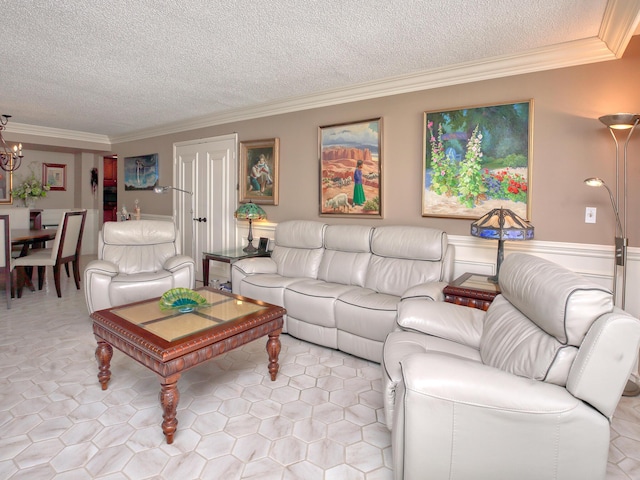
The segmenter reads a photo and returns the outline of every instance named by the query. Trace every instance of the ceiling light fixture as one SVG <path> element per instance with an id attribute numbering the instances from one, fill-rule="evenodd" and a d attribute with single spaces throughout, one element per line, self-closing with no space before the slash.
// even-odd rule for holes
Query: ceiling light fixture
<path id="1" fill-rule="evenodd" d="M 12 150 L 9 148 L 2 135 L 2 131 L 6 129 L 6 126 L 12 115 L 4 115 L 0 115 L 0 142 L 2 149 L 0 152 L 0 169 L 11 172 L 16 170 L 20 167 L 23 156 L 22 151 L 22 144 L 14 145 Z"/>

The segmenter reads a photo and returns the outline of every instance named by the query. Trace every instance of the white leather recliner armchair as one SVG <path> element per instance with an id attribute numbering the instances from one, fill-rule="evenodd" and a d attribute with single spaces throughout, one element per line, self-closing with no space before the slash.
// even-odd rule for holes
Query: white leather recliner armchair
<path id="1" fill-rule="evenodd" d="M 392 429 L 394 479 L 516 479 L 520 480 L 605 479 L 610 437 L 610 421 L 636 360 L 640 343 L 640 321 L 614 306 L 610 291 L 558 265 L 530 255 L 514 253 L 505 259 L 500 272 L 501 293 L 486 312 L 473 308 L 422 299 L 403 299 L 398 310 L 398 330 L 388 335 L 384 345 L 385 413 L 388 427 Z"/>
<path id="2" fill-rule="evenodd" d="M 192 258 L 181 254 L 178 231 L 172 222 L 163 221 L 141 220 L 140 221 L 106 222 L 99 234 L 98 247 L 98 259 L 89 263 L 84 272 L 86 301 L 89 312 L 160 296 L 168 290 L 176 287 L 195 288 L 195 263 Z"/>

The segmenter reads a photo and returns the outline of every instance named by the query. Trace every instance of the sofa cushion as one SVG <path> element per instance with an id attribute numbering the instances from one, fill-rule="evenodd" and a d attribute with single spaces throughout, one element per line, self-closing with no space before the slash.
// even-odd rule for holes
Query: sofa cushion
<path id="1" fill-rule="evenodd" d="M 371 246 L 372 256 L 370 260 L 364 286 L 377 292 L 400 296 L 410 287 L 424 283 L 442 281 L 445 274 L 445 258 L 447 246 L 447 235 L 440 230 L 424 227 L 389 226 L 375 228 L 372 237 Z"/>
<path id="2" fill-rule="evenodd" d="M 326 227 L 324 244 L 325 249 L 319 269 L 318 278 L 325 281 L 348 285 L 364 286 L 366 272 L 370 257 L 370 239 L 374 227 L 347 225 L 330 225 Z"/>
<path id="3" fill-rule="evenodd" d="M 173 274 L 165 270 L 155 272 L 145 272 L 125 275 L 121 274 L 112 278 L 111 282 L 108 286 L 108 292 L 103 293 L 108 294 L 111 305 L 122 305 L 148 298 L 159 297 L 165 292 L 175 287 Z"/>
<path id="4" fill-rule="evenodd" d="M 427 227 L 405 226 L 382 226 L 375 228 L 371 241 L 371 250 L 376 256 L 436 262 L 443 261 L 448 244 L 447 234 L 440 230 Z"/>
<path id="5" fill-rule="evenodd" d="M 305 322 L 325 327 L 336 327 L 335 316 L 335 302 L 338 297 L 358 287 L 336 283 L 326 282 L 320 280 L 306 279 L 292 283 L 285 288 L 284 297 L 284 303 L 286 306 L 288 316 L 293 317 Z"/>
<path id="6" fill-rule="evenodd" d="M 387 334 L 393 330 L 395 322 L 397 305 L 399 301 L 399 297 L 391 295 L 377 293 L 369 289 L 355 288 L 340 296 L 336 303 L 336 324 L 339 329 L 362 337 L 382 342 L 386 338 Z"/>
<path id="7" fill-rule="evenodd" d="M 319 266 L 324 252 L 323 239 L 325 224 L 313 221 L 288 221 L 279 223 L 275 233 L 275 246 L 272 252 L 271 257 L 277 265 L 277 274 L 286 277 L 298 277 L 317 278 Z"/>

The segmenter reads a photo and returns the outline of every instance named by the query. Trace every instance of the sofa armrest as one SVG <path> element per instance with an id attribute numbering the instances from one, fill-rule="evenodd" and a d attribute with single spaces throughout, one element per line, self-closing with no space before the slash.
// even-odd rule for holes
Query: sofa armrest
<path id="1" fill-rule="evenodd" d="M 429 282 L 409 287 L 402 295 L 401 300 L 413 298 L 423 298 L 435 301 L 444 301 L 445 297 L 443 291 L 448 284 L 447 282 Z"/>
<path id="2" fill-rule="evenodd" d="M 173 273 L 174 272 L 183 268 L 186 266 L 195 266 L 194 260 L 190 257 L 185 255 L 177 255 L 172 257 L 171 257 L 166 260 L 163 266 L 164 269 Z"/>
<path id="3" fill-rule="evenodd" d="M 255 257 L 253 258 L 241 259 L 233 264 L 233 268 L 239 271 L 246 276 L 246 275 L 259 274 L 272 274 L 277 273 L 277 266 L 274 260 L 269 257 Z"/>
<path id="4" fill-rule="evenodd" d="M 443 302 L 436 302 L 422 298 L 411 298 L 399 302 L 397 324 L 404 330 L 415 331 L 445 339 L 479 349 L 485 312 L 481 310 Z"/>

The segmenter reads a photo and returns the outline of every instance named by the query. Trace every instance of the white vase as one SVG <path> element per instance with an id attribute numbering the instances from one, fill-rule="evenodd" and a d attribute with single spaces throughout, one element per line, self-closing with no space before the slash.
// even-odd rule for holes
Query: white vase
<path id="1" fill-rule="evenodd" d="M 25 207 L 31 209 L 35 208 L 36 202 L 36 197 L 27 197 L 24 199 Z"/>

